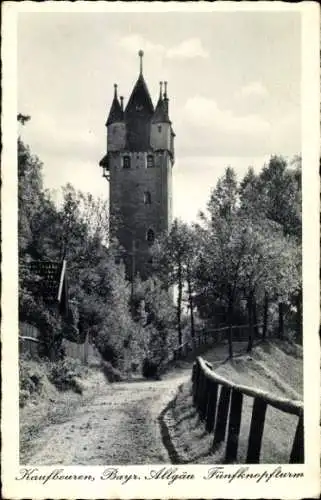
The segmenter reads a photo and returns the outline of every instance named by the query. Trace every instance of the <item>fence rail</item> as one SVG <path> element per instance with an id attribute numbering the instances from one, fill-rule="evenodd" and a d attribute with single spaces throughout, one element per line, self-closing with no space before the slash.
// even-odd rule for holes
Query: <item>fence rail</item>
<path id="1" fill-rule="evenodd" d="M 69 341 L 67 339 L 63 339 L 62 346 L 65 352 L 66 356 L 78 359 L 83 363 L 87 364 L 89 362 L 91 363 L 100 361 L 100 356 L 96 348 L 91 344 L 87 341 L 81 344 Z M 39 339 L 33 336 L 27 335 L 19 335 L 19 344 L 20 352 L 24 353 L 28 353 L 34 356 L 38 356 Z"/>
<path id="2" fill-rule="evenodd" d="M 226 332 L 230 329 L 234 332 L 234 331 L 243 332 L 244 334 L 243 338 L 247 341 L 249 324 L 243 324 L 239 325 L 227 326 L 211 329 L 196 333 L 195 338 L 190 338 L 177 347 L 173 351 L 173 359 L 175 360 L 183 358 L 193 352 L 194 356 L 203 352 L 208 348 L 222 341 L 221 337 L 217 335 Z M 253 328 L 259 329 L 264 325 L 260 323 L 253 325 Z"/>
<path id="3" fill-rule="evenodd" d="M 197 409 L 201 419 L 205 421 L 206 429 L 209 433 L 214 432 L 213 451 L 225 440 L 227 425 L 228 427 L 225 455 L 225 461 L 229 463 L 236 460 L 238 447 L 242 412 L 243 396 L 248 396 L 254 399 L 247 450 L 246 463 L 259 463 L 266 411 L 269 405 L 286 413 L 298 415 L 298 422 L 289 460 L 290 463 L 304 463 L 303 406 L 302 401 L 294 401 L 284 398 L 280 398 L 266 392 L 249 387 L 235 384 L 216 374 L 212 369 L 211 365 L 198 356 L 193 366 L 192 379 L 194 404 Z"/>

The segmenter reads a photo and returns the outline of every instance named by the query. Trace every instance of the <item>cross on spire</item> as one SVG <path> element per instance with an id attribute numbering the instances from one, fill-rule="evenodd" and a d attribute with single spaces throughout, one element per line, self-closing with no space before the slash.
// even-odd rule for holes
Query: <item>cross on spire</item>
<path id="1" fill-rule="evenodd" d="M 140 50 L 138 53 L 138 54 L 140 58 L 140 73 L 142 76 L 143 70 L 143 58 L 144 54 L 143 50 Z"/>

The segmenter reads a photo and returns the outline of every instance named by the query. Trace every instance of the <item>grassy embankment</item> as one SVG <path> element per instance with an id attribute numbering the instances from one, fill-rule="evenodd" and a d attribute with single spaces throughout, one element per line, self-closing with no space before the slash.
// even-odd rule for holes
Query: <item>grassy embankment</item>
<path id="1" fill-rule="evenodd" d="M 236 383 L 258 388 L 282 397 L 293 399 L 303 399 L 303 370 L 302 349 L 292 344 L 276 342 L 263 344 L 256 346 L 251 355 L 244 354 L 231 361 L 219 364 L 217 348 L 203 356 L 212 363 L 216 372 L 226 378 Z M 214 436 L 206 433 L 204 423 L 200 421 L 195 409 L 192 404 L 191 381 L 181 387 L 174 404 L 166 414 L 165 419 L 173 445 L 181 463 L 221 463 L 224 458 L 224 444 L 214 453 L 210 452 Z M 261 463 L 288 463 L 297 423 L 297 417 L 268 407 L 266 417 L 261 454 Z M 244 463 L 246 458 L 247 446 L 253 402 L 253 398 L 244 397 L 237 463 Z"/>

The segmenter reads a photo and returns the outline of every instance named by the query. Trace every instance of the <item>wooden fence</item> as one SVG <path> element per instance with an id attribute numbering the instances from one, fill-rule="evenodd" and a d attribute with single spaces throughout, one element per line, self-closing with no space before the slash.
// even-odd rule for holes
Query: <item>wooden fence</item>
<path id="1" fill-rule="evenodd" d="M 198 357 L 193 366 L 192 376 L 193 396 L 193 401 L 201 419 L 205 421 L 206 429 L 209 433 L 213 433 L 213 452 L 219 444 L 225 441 L 227 424 L 228 428 L 225 455 L 226 464 L 236 461 L 240 431 L 243 397 L 245 395 L 254 398 L 247 450 L 246 463 L 253 464 L 259 463 L 266 411 L 269 405 L 283 412 L 298 415 L 298 422 L 290 456 L 289 463 L 304 463 L 304 457 L 303 403 L 299 401 L 294 401 L 277 397 L 263 391 L 235 384 L 216 374 L 209 363 Z"/>
<path id="2" fill-rule="evenodd" d="M 85 342 L 81 344 L 64 339 L 63 338 L 62 345 L 66 356 L 78 359 L 83 363 L 96 364 L 100 362 L 100 355 L 98 351 L 88 340 L 88 336 L 87 335 Z M 22 322 L 19 325 L 19 349 L 20 353 L 27 353 L 34 357 L 38 357 L 39 343 L 39 338 L 40 332 L 35 326 Z"/>
<path id="3" fill-rule="evenodd" d="M 173 358 L 174 360 L 187 358 L 191 353 L 195 356 L 205 351 L 209 348 L 221 342 L 226 339 L 226 335 L 230 327 L 228 326 L 203 331 L 196 334 L 194 340 L 191 338 L 184 342 L 173 350 Z M 235 342 L 237 338 L 248 340 L 248 330 L 250 325 L 246 324 L 241 325 L 234 325 L 231 327 Z M 252 328 L 259 329 L 264 325 L 260 324 L 255 324 Z"/>

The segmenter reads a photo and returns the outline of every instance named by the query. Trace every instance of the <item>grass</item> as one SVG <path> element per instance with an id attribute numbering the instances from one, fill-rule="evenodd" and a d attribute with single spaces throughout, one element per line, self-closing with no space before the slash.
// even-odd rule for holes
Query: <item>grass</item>
<path id="1" fill-rule="evenodd" d="M 30 359 L 20 359 L 20 410 L 19 414 L 20 426 L 20 453 L 25 454 L 31 446 L 34 440 L 47 425 L 60 423 L 68 420 L 77 407 L 88 404 L 96 395 L 100 387 L 107 384 L 105 378 L 99 367 L 87 367 L 69 360 L 59 364 L 53 368 L 52 364 Z M 86 375 L 86 380 L 81 376 Z M 57 381 L 56 386 L 52 381 Z"/>
<path id="2" fill-rule="evenodd" d="M 303 385 L 303 374 L 302 351 L 292 348 L 279 342 L 263 344 L 256 346 L 251 355 L 243 355 L 227 362 L 219 363 L 219 350 L 224 348 L 210 350 L 204 357 L 212 363 L 216 372 L 238 384 L 247 385 L 268 391 L 279 396 L 294 399 L 302 399 Z M 214 454 L 212 450 L 213 434 L 208 434 L 192 403 L 191 381 L 182 386 L 178 393 L 175 401 L 165 417 L 167 426 L 180 463 L 220 463 L 224 462 L 225 447 L 224 443 Z M 260 459 L 261 463 L 288 463 L 298 418 L 275 409 L 268 406 L 266 417 Z M 243 400 L 243 404 L 237 463 L 245 463 L 253 403 L 253 398 L 245 396 Z"/>

